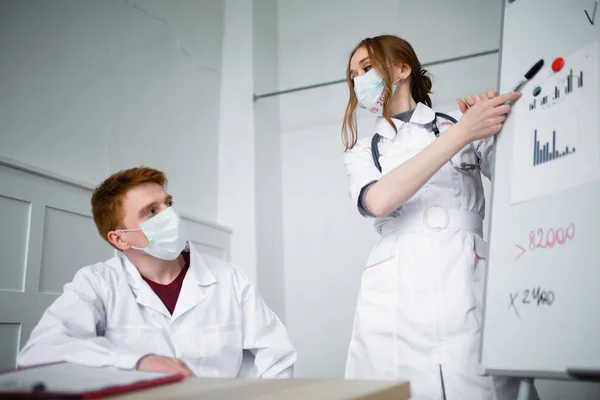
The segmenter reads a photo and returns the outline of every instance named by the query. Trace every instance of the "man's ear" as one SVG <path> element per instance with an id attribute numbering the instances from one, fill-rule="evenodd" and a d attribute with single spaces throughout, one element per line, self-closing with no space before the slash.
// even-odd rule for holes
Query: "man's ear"
<path id="1" fill-rule="evenodd" d="M 123 232 L 112 231 L 107 234 L 107 238 L 110 243 L 119 250 L 124 251 L 129 250 L 131 246 L 123 237 Z"/>

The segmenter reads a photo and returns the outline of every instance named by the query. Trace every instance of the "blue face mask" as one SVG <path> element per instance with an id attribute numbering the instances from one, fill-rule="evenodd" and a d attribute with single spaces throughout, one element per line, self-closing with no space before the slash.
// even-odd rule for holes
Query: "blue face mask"
<path id="1" fill-rule="evenodd" d="M 142 231 L 148 240 L 146 247 L 142 248 L 131 246 L 131 248 L 142 251 L 156 258 L 164 260 L 174 260 L 181 254 L 187 243 L 187 234 L 179 216 L 173 207 L 169 207 L 141 224 L 138 229 L 119 230 L 123 232 Z"/>
<path id="2" fill-rule="evenodd" d="M 357 97 L 359 107 L 364 109 L 377 115 L 382 115 L 384 104 L 384 90 L 385 88 L 384 81 L 375 68 L 371 68 L 368 72 L 360 76 L 354 77 L 354 91 Z M 392 86 L 392 94 L 395 93 L 396 87 L 395 82 Z"/>

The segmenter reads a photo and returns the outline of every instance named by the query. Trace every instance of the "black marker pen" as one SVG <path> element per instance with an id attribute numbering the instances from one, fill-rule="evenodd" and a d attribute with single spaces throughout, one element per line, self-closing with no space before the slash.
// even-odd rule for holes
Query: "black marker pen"
<path id="1" fill-rule="evenodd" d="M 518 83 L 513 90 L 513 92 L 517 92 L 518 91 L 530 80 L 540 71 L 544 64 L 544 60 L 540 59 L 534 66 L 530 68 L 526 74 L 521 79 Z M 507 103 L 507 104 L 512 105 L 515 101 L 510 99 Z"/>

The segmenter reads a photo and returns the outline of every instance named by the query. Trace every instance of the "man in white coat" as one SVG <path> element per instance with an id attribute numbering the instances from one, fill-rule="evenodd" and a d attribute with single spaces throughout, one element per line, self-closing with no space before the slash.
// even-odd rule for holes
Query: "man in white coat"
<path id="1" fill-rule="evenodd" d="M 95 223 L 101 236 L 119 251 L 117 256 L 104 262 L 82 268 L 64 288 L 64 293 L 47 309 L 20 353 L 18 360 L 19 366 L 62 361 L 92 366 L 104 366 L 210 377 L 236 377 L 240 370 L 244 349 L 254 353 L 254 370 L 260 378 L 291 378 L 296 355 L 285 328 L 275 314 L 270 310 L 246 276 L 231 264 L 198 252 L 188 240 L 179 215 L 174 211 L 172 197 L 165 191 L 167 180 L 162 172 L 148 168 L 134 168 L 116 173 L 104 181 L 92 195 L 92 210 Z"/>

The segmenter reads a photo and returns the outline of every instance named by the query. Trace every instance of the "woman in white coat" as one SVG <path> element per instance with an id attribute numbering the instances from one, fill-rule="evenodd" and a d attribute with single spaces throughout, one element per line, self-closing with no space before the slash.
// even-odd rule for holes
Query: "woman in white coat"
<path id="1" fill-rule="evenodd" d="M 458 102 L 460 111 L 449 115 L 433 112 L 429 95 L 432 84 L 409 43 L 398 37 L 386 35 L 362 40 L 351 53 L 346 75 L 350 94 L 343 127 L 345 150 L 344 164 L 351 183 L 351 195 L 362 215 L 373 218 L 381 238 L 369 257 L 362 278 L 346 368 L 347 379 L 405 379 L 410 381 L 413 399 L 485 400 L 517 398 L 518 380 L 480 376 L 478 365 L 487 246 L 481 237 L 485 202 L 480 173 L 490 178 L 494 134 L 499 132 L 510 108 L 506 101 L 519 99 L 519 92 L 496 96 L 493 91 Z M 377 114 L 376 132 L 359 141 L 355 114 L 357 106 Z"/>

